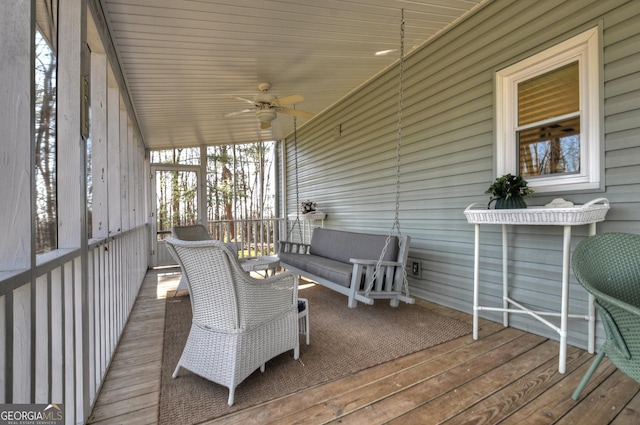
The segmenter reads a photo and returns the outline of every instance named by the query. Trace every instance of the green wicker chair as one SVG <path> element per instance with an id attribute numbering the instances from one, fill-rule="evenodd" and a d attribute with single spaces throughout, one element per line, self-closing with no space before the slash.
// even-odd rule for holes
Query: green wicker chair
<path id="1" fill-rule="evenodd" d="M 603 324 L 607 339 L 572 396 L 573 400 L 577 399 L 601 361 L 605 354 L 617 368 L 640 383 L 640 235 L 620 233 L 606 233 L 589 237 L 579 243 L 575 249 L 572 259 L 574 274 L 583 287 L 595 297 L 595 305 Z"/>

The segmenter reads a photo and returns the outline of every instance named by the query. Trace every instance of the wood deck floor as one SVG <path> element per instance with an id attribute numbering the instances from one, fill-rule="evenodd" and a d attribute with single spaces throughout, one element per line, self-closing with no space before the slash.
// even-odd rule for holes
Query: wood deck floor
<path id="1" fill-rule="evenodd" d="M 558 374 L 558 342 L 481 319 L 479 340 L 475 342 L 469 335 L 360 372 L 350 376 L 214 420 L 206 424 L 322 424 L 329 423 L 352 424 L 536 424 L 623 425 L 640 423 L 640 385 L 620 372 L 605 358 L 577 403 L 569 397 L 594 357 L 585 351 L 572 347 L 568 348 L 566 374 Z M 163 337 L 165 292 L 177 285 L 179 275 L 156 270 L 148 273 L 89 421 L 93 424 L 157 424 Z M 451 316 L 470 323 L 472 316 L 424 301 L 425 306 L 443 315 Z"/>

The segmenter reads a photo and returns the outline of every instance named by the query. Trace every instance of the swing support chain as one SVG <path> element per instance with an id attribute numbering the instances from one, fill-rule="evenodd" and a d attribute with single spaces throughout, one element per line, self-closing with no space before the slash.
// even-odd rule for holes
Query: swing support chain
<path id="1" fill-rule="evenodd" d="M 291 236 L 297 225 L 298 230 L 298 234 L 300 242 L 304 242 L 303 240 L 302 233 L 301 224 L 299 216 L 299 209 L 300 205 L 299 196 L 298 166 L 298 156 L 297 133 L 297 120 L 295 116 L 293 117 L 294 133 L 294 156 L 295 178 L 295 187 L 296 205 L 297 211 L 295 220 L 287 234 L 286 240 L 291 240 Z"/>
<path id="2" fill-rule="evenodd" d="M 399 79 L 398 92 L 397 132 L 396 141 L 396 182 L 395 205 L 395 215 L 393 224 L 386 239 L 384 247 L 376 264 L 375 269 L 365 289 L 365 296 L 369 296 L 377 277 L 380 273 L 381 264 L 385 256 L 395 230 L 400 238 L 402 235 L 399 218 L 400 202 L 400 172 L 401 158 L 402 136 L 402 121 L 403 99 L 404 55 L 404 40 L 405 32 L 404 9 L 401 9 L 400 42 Z M 409 288 L 405 264 L 401 263 L 403 278 L 403 289 L 406 296 L 409 296 Z M 403 247 L 398 248 L 403 250 Z"/>

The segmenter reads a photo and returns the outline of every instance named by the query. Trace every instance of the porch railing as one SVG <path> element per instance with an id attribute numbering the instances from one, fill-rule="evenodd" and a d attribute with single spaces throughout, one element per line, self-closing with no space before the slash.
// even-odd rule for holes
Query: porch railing
<path id="1" fill-rule="evenodd" d="M 207 227 L 210 234 L 214 239 L 221 240 L 225 242 L 236 242 L 239 246 L 239 255 L 241 258 L 270 255 L 275 255 L 278 249 L 277 242 L 280 238 L 286 236 L 286 220 L 283 218 L 270 218 L 268 219 L 223 220 L 211 221 L 207 222 Z"/>
<path id="2" fill-rule="evenodd" d="M 65 424 L 79 424 L 85 422 L 94 403 L 147 270 L 149 246 L 149 227 L 144 225 L 101 240 L 92 241 L 85 252 L 81 249 L 62 249 L 40 256 L 36 268 L 7 277 L 0 274 L 0 397 L 0 404 L 56 403 L 64 405 Z"/>

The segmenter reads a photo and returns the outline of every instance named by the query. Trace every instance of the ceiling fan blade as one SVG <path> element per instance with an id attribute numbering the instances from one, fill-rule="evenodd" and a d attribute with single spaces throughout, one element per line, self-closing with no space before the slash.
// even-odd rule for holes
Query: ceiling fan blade
<path id="1" fill-rule="evenodd" d="M 290 105 L 299 103 L 303 101 L 304 101 L 304 97 L 302 95 L 297 94 L 293 95 L 292 95 L 274 99 L 273 98 L 272 103 L 275 103 L 279 105 Z"/>
<path id="2" fill-rule="evenodd" d="M 266 121 L 262 121 L 260 122 L 261 126 L 262 131 L 263 130 L 271 128 L 271 122 Z"/>
<path id="3" fill-rule="evenodd" d="M 238 96 L 230 96 L 233 98 L 241 101 L 246 102 L 253 105 L 254 103 L 254 101 L 249 99 Z"/>
<path id="4" fill-rule="evenodd" d="M 283 107 L 277 107 L 277 112 L 285 114 L 294 116 L 305 119 L 309 119 L 313 117 L 315 115 L 312 113 L 300 110 Z"/>
<path id="5" fill-rule="evenodd" d="M 242 114 L 249 112 L 253 112 L 256 110 L 252 109 L 245 109 L 245 110 L 228 113 L 224 115 L 225 118 L 234 116 Z"/>

